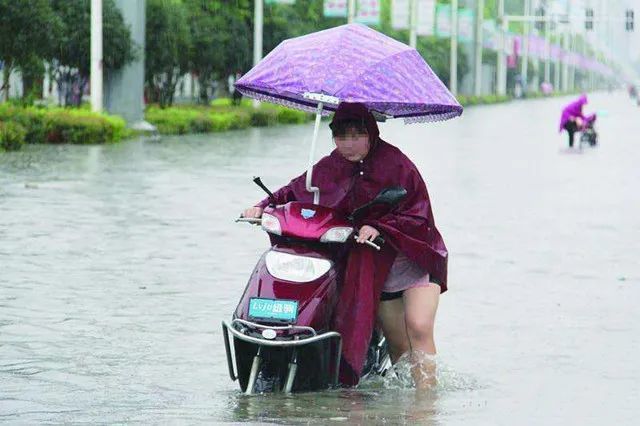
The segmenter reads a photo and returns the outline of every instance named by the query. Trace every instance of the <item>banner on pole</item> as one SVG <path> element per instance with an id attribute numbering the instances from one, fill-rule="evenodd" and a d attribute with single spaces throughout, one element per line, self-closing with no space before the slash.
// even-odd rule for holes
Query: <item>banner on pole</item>
<path id="1" fill-rule="evenodd" d="M 398 30 L 405 30 L 409 28 L 410 18 L 410 5 L 409 0 L 392 0 L 391 16 L 391 20 L 392 28 Z"/>
<path id="2" fill-rule="evenodd" d="M 438 4 L 436 8 L 436 36 L 446 38 L 451 36 L 451 6 L 448 4 Z"/>
<path id="3" fill-rule="evenodd" d="M 409 28 L 409 0 L 391 0 L 391 27 L 395 30 L 405 30 Z"/>
<path id="4" fill-rule="evenodd" d="M 356 22 L 368 25 L 380 25 L 380 0 L 358 0 L 357 14 L 355 18 Z"/>
<path id="5" fill-rule="evenodd" d="M 474 38 L 474 20 L 475 14 L 473 9 L 463 8 L 458 10 L 458 40 L 462 42 L 471 42 Z"/>
<path id="6" fill-rule="evenodd" d="M 427 36 L 434 34 L 434 30 L 436 15 L 436 0 L 417 0 L 417 34 Z"/>
<path id="7" fill-rule="evenodd" d="M 346 18 L 348 11 L 348 0 L 324 0 L 323 13 L 325 17 L 337 17 Z"/>

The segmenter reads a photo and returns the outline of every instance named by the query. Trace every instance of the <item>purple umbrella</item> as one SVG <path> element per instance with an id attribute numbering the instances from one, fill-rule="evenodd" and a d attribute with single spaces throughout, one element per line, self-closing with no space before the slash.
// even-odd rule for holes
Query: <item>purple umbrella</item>
<path id="1" fill-rule="evenodd" d="M 236 82 L 235 87 L 245 96 L 306 111 L 317 112 L 306 178 L 306 189 L 314 194 L 314 204 L 319 204 L 319 188 L 312 186 L 313 158 L 319 130 L 321 115 L 327 115 L 336 110 L 339 102 L 362 103 L 379 118 L 404 118 L 406 123 L 438 121 L 456 117 L 462 113 L 462 107 L 435 74 L 415 49 L 360 24 L 349 24 L 284 41 L 246 74 Z"/>
<path id="2" fill-rule="evenodd" d="M 373 112 L 391 118 L 404 118 L 406 122 L 425 122 L 445 120 L 459 116 L 463 110 L 461 106 L 416 50 L 402 43 L 360 24 L 349 24 L 283 41 L 258 64 L 236 82 L 236 88 L 246 96 L 306 111 L 328 114 L 336 109 L 339 102 L 352 102 L 363 103 Z"/>

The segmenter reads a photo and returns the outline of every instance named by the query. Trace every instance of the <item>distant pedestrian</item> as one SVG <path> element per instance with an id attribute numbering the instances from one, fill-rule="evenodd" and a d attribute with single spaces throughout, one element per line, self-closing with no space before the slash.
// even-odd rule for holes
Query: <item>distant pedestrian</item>
<path id="1" fill-rule="evenodd" d="M 568 134 L 569 147 L 572 148 L 574 143 L 574 134 L 578 131 L 583 131 L 588 128 L 592 128 L 596 118 L 596 114 L 584 115 L 583 110 L 584 105 L 588 103 L 587 96 L 583 94 L 582 96 L 569 104 L 563 109 L 559 127 L 559 131 L 566 130 Z"/>

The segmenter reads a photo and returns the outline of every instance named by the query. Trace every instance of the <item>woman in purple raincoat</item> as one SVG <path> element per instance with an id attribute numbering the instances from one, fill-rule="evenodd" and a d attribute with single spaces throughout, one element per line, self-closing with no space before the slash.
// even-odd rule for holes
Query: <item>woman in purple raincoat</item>
<path id="1" fill-rule="evenodd" d="M 334 321 L 335 328 L 343 336 L 343 360 L 341 372 L 341 383 L 352 385 L 358 382 L 366 356 L 366 352 L 377 317 L 389 344 L 391 356 L 394 364 L 403 353 L 409 353 L 413 365 L 412 372 L 417 388 L 425 388 L 435 384 L 435 364 L 430 356 L 436 353 L 433 332 L 435 317 L 440 294 L 447 290 L 447 249 L 435 225 L 426 185 L 415 165 L 397 148 L 382 140 L 373 115 L 361 104 L 341 103 L 330 125 L 336 146 L 335 150 L 314 166 L 313 185 L 319 187 L 322 204 L 347 214 L 374 198 L 384 187 L 400 185 L 409 193 L 398 206 L 373 208 L 359 222 L 359 243 L 374 239 L 382 233 L 387 242 L 379 253 L 362 244 L 355 244 L 350 250 Z M 293 180 L 274 194 L 277 205 L 292 201 L 312 202 L 312 195 L 305 188 L 306 173 Z M 242 213 L 246 217 L 260 217 L 268 199 Z"/>
<path id="2" fill-rule="evenodd" d="M 583 115 L 583 106 L 588 103 L 587 95 L 583 94 L 576 100 L 567 105 L 562 112 L 559 128 L 559 131 L 565 130 L 568 132 L 569 142 L 569 148 L 573 147 L 575 132 L 582 130 L 587 126 L 591 126 L 595 120 L 595 113 L 587 116 Z"/>

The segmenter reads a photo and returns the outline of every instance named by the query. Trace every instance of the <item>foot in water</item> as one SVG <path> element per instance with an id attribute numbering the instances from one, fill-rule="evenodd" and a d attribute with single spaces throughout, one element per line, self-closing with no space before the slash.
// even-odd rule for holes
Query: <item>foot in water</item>
<path id="1" fill-rule="evenodd" d="M 436 355 L 429 354 L 421 351 L 414 351 L 403 354 L 393 368 L 395 375 L 394 382 L 396 379 L 401 387 L 412 388 L 419 390 L 432 390 L 436 388 L 438 383 L 437 376 L 437 368 Z"/>
<path id="2" fill-rule="evenodd" d="M 425 352 L 414 350 L 411 354 L 411 364 L 412 362 L 411 372 L 416 388 L 422 390 L 435 388 L 437 386 L 436 365 L 436 359 L 434 354 L 429 354 Z"/>

